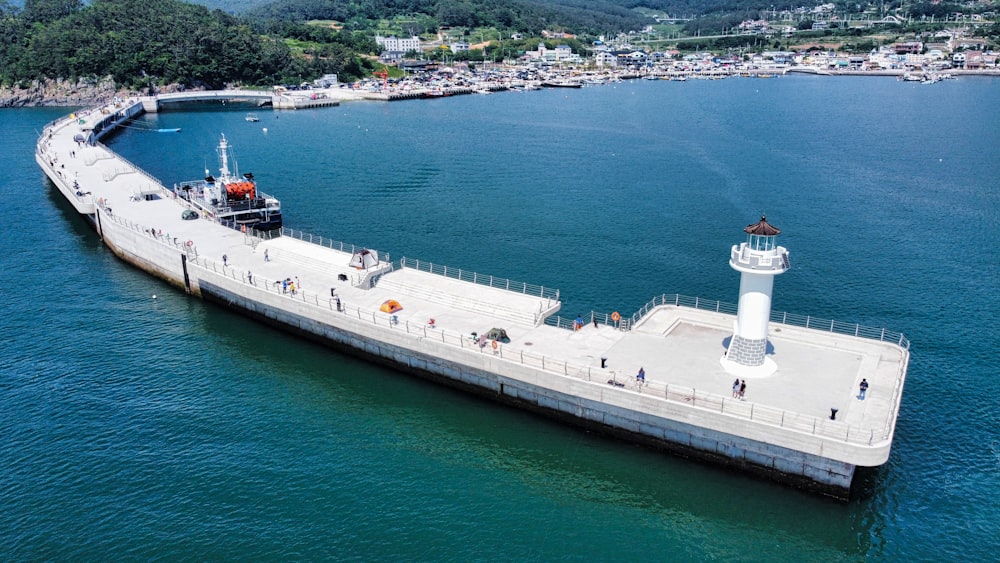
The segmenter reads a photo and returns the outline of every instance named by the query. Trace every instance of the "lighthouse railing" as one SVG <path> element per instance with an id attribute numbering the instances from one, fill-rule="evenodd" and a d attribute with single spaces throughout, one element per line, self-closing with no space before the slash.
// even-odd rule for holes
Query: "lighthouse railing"
<path id="1" fill-rule="evenodd" d="M 894 343 L 899 346 L 908 350 L 910 346 L 909 340 L 901 333 L 878 327 L 873 327 L 852 323 L 790 313 L 773 311 L 770 317 L 770 322 L 790 326 L 794 326 L 875 340 Z"/>
<path id="2" fill-rule="evenodd" d="M 878 327 L 874 327 L 811 316 L 777 311 L 771 311 L 770 322 L 790 326 L 794 326 L 892 343 L 909 350 L 910 341 L 901 333 Z M 630 317 L 621 321 L 620 328 L 627 330 L 637 325 L 639 321 L 659 306 L 669 306 L 684 307 L 729 314 L 737 314 L 738 306 L 730 303 L 676 294 L 663 294 L 655 297 L 644 305 Z"/>

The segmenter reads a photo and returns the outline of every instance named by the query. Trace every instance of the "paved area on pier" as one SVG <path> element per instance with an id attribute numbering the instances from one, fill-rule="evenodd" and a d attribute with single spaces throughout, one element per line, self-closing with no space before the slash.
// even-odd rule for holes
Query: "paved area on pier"
<path id="1" fill-rule="evenodd" d="M 180 217 L 186 203 L 173 197 L 154 181 L 101 147 L 85 147 L 72 140 L 82 130 L 76 122 L 63 123 L 46 143 L 44 156 L 62 177 L 75 179 L 89 196 L 109 202 L 115 214 L 185 246 L 190 240 L 200 263 L 221 269 L 224 255 L 231 271 L 240 275 L 251 271 L 257 286 L 288 278 L 299 280 L 299 291 L 328 301 L 333 287 L 346 307 L 387 323 L 391 316 L 378 310 L 383 301 L 395 299 L 404 306 L 395 314 L 402 327 L 425 330 L 435 318 L 434 330 L 469 335 L 504 327 L 512 341 L 501 346 L 505 355 L 521 353 L 549 358 L 550 363 L 583 366 L 600 375 L 596 378 L 634 381 L 638 368 L 644 367 L 648 389 L 664 389 L 667 385 L 694 389 L 729 399 L 734 376 L 720 365 L 725 340 L 731 335 L 735 316 L 684 307 L 666 306 L 655 309 L 628 333 L 606 325 L 586 324 L 578 331 L 537 324 L 540 314 L 556 305 L 549 299 L 485 286 L 408 268 L 386 273 L 372 290 L 355 287 L 349 281 L 362 273 L 348 265 L 352 254 L 289 237 L 261 240 L 202 219 L 187 222 Z M 895 391 L 906 355 L 892 344 L 772 323 L 770 341 L 778 369 L 773 375 L 747 379 L 746 402 L 819 418 L 829 417 L 831 407 L 839 410 L 838 420 L 859 428 L 882 429 L 893 424 Z M 858 400 L 858 383 L 866 377 L 871 386 L 868 400 Z M 729 258 L 725 249 L 720 249 L 720 261 Z M 601 357 L 607 358 L 607 368 L 601 369 Z M 739 275 L 733 274 L 734 289 L 739 283 Z M 481 353 L 493 353 L 488 346 Z"/>

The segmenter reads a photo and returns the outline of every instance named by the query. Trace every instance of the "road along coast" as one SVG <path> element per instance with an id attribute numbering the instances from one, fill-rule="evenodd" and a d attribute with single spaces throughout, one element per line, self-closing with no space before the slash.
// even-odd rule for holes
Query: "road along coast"
<path id="1" fill-rule="evenodd" d="M 768 356 L 763 367 L 738 365 L 744 353 L 754 356 L 756 343 L 744 301 L 759 312 L 761 292 L 748 283 L 739 306 L 677 295 L 658 295 L 636 313 L 592 313 L 572 320 L 557 316 L 561 304 L 558 290 L 405 257 L 392 259 L 388 254 L 285 228 L 269 233 L 228 229 L 211 217 L 181 219 L 189 205 L 155 179 L 99 143 L 101 138 L 144 111 L 140 100 L 125 100 L 69 115 L 48 125 L 36 145 L 36 161 L 58 190 L 93 227 L 106 246 L 125 261 L 189 293 L 261 321 L 406 372 L 614 436 L 729 467 L 841 499 L 848 499 L 856 468 L 882 465 L 890 453 L 909 357 L 909 342 L 900 334 L 877 328 L 771 311 L 759 352 Z M 762 262 L 744 243 L 729 249 L 731 265 L 742 272 L 789 267 L 785 249 L 779 263 Z M 776 251 L 767 235 L 750 234 L 768 257 Z M 740 397 L 733 388 L 734 376 L 746 384 Z M 863 401 L 858 394 L 862 379 L 869 385 Z"/>

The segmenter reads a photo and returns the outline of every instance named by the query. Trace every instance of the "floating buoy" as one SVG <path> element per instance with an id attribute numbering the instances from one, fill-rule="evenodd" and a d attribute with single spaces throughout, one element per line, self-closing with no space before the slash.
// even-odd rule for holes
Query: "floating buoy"
<path id="1" fill-rule="evenodd" d="M 157 295 L 155 294 L 153 294 L 152 297 L 153 300 L 156 300 L 157 299 Z"/>
<path id="2" fill-rule="evenodd" d="M 265 134 L 269 131 L 268 130 L 266 127 L 262 129 Z"/>

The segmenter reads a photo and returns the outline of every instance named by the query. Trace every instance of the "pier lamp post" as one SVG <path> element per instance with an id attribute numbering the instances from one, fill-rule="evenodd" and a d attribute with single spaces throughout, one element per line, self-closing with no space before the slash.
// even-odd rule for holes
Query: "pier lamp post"
<path id="1" fill-rule="evenodd" d="M 728 372 L 743 376 L 766 376 L 772 374 L 778 367 L 767 355 L 767 337 L 774 277 L 787 271 L 790 266 L 787 249 L 776 245 L 775 238 L 781 230 L 768 224 L 764 215 L 758 223 L 749 225 L 744 229 L 748 240 L 731 248 L 730 266 L 741 273 L 740 292 L 737 315 L 732 336 L 725 355 L 720 362 Z"/>

